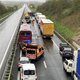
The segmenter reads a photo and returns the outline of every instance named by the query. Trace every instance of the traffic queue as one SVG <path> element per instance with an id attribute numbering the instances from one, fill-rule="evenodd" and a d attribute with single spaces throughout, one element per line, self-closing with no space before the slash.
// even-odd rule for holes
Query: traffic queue
<path id="1" fill-rule="evenodd" d="M 67 46 L 69 45 L 66 43 L 60 43 L 59 47 L 59 51 L 61 55 L 63 60 L 64 60 L 63 65 L 63 69 L 67 72 L 65 73 L 70 73 L 72 77 L 72 80 L 80 80 L 80 48 L 78 48 L 78 49 L 73 51 L 73 49 Z"/>
<path id="2" fill-rule="evenodd" d="M 30 14 L 30 12 L 24 14 L 24 19 L 22 20 L 22 24 L 20 25 L 19 36 L 19 44 L 20 48 L 22 51 L 22 55 L 24 55 L 26 56 L 24 57 L 21 56 L 19 59 L 18 64 L 18 70 L 20 70 L 20 74 L 22 74 L 20 76 L 21 80 L 27 80 L 25 79 L 32 80 L 37 80 L 37 73 L 35 65 L 32 63 L 30 62 L 33 60 L 39 60 L 39 58 L 44 56 L 44 48 L 39 44 L 40 45 L 32 43 L 32 29 L 30 29 L 34 26 L 29 26 L 28 24 L 32 23 L 31 16 L 34 16 Z"/>
<path id="3" fill-rule="evenodd" d="M 63 63 L 63 68 L 66 72 L 71 74 L 72 78 L 72 80 L 80 80 L 80 48 L 77 48 L 79 49 L 72 51 L 74 50 L 70 47 L 69 47 L 68 43 L 63 43 L 63 42 L 59 44 L 59 52 L 62 57 Z M 35 18 L 37 22 L 41 32 L 43 38 L 53 38 L 54 30 L 54 24 L 51 20 L 47 19 L 46 18 L 43 14 L 42 16 L 42 13 L 39 13 L 39 12 L 35 14 Z"/>

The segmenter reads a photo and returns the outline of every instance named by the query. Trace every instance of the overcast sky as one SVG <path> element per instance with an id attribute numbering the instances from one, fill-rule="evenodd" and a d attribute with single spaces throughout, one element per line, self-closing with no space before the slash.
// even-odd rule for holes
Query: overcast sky
<path id="1" fill-rule="evenodd" d="M 33 1 L 45 2 L 47 0 L 0 0 L 1 1 L 27 1 L 25 2 L 30 1 L 28 2 Z"/>

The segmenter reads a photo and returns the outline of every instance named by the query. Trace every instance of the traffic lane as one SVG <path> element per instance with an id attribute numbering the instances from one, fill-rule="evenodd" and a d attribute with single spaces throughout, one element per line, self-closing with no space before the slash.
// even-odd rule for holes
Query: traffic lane
<path id="1" fill-rule="evenodd" d="M 63 42 L 54 34 L 52 40 L 54 42 L 55 42 L 59 49 L 59 44 Z M 55 37 L 55 38 L 54 39 L 54 37 Z"/>
<path id="2" fill-rule="evenodd" d="M 37 67 L 38 80 L 71 80 L 71 76 L 66 74 L 64 70 L 63 69 L 63 65 L 61 55 L 60 57 L 59 52 L 55 46 L 55 44 L 52 44 L 54 43 L 48 40 L 47 43 L 45 40 L 46 44 L 44 42 L 45 46 L 43 47 L 45 47 L 44 52 L 44 57 L 39 60 L 40 61 L 35 62 L 35 64 Z M 43 62 L 45 61 L 46 62 L 47 68 L 45 68 L 45 66 Z"/>
<path id="3" fill-rule="evenodd" d="M 16 32 L 17 26 L 14 26 L 14 29 L 13 28 L 10 28 L 11 26 L 7 25 L 8 26 L 8 30 L 6 30 L 6 31 L 4 30 L 4 33 L 3 34 L 0 34 L 2 36 L 2 40 L 0 40 L 0 44 L 2 44 L 0 45 L 0 52 L 1 54 L 0 54 L 0 80 L 2 78 L 3 73 L 5 69 L 5 68 L 7 61 L 9 59 L 9 55 L 10 55 L 13 46 L 12 45 L 13 45 L 14 41 L 15 38 L 14 37 L 15 37 L 15 33 L 18 33 Z M 22 9 L 19 11 L 21 15 Z M 17 25 L 18 24 L 18 21 L 17 24 L 14 24 L 14 25 Z M 13 33 L 14 30 L 15 29 L 15 32 Z M 13 19 L 13 20 L 16 21 L 17 19 L 15 20 Z M 11 29 L 9 32 L 9 29 Z M 13 34 L 11 35 L 11 33 Z M 14 36 L 12 37 L 12 35 Z M 13 29 L 13 32 L 12 29 Z M 12 25 L 12 24 L 11 24 Z M 12 26 L 13 27 L 13 26 Z M 10 31 L 11 31 L 11 32 Z M 13 39 L 14 38 L 14 39 Z M 11 40 L 11 41 L 10 41 Z"/>
<path id="4" fill-rule="evenodd" d="M 59 53 L 59 46 L 58 48 L 57 44 L 58 46 L 61 41 L 55 34 L 53 39 L 55 40 L 53 41 L 54 40 L 43 39 L 40 33 L 40 31 L 36 22 L 35 21 L 35 26 L 34 24 L 37 33 L 36 34 L 40 36 L 37 40 L 36 40 L 38 44 L 41 44 L 44 48 L 44 57 L 42 58 L 40 58 L 40 60 L 36 62 L 35 63 L 36 67 L 37 66 L 38 80 L 60 80 L 58 79 L 63 80 L 71 80 L 71 76 L 70 75 L 66 75 L 65 71 L 63 69 L 63 63 L 62 58 Z M 45 65 L 44 63 L 45 60 Z"/>
<path id="5" fill-rule="evenodd" d="M 1 38 L 0 43 L 1 45 L 0 45 L 0 53 L 2 53 L 2 54 L 0 54 L 0 64 L 6 50 L 6 49 L 8 47 L 8 45 L 14 32 L 15 33 L 18 26 L 17 26 L 19 22 L 19 19 L 21 15 L 20 14 L 22 10 L 18 12 L 18 14 L 16 16 L 13 16 L 13 17 L 9 23 L 6 24 L 6 26 L 7 28 L 4 28 L 0 30 L 4 32 L 2 34 L 0 34 L 0 38 Z M 14 22 L 14 21 L 16 21 Z M 17 16 L 17 17 L 16 16 Z M 5 25 L 5 24 L 4 24 Z M 15 31 L 14 31 L 15 30 Z M 5 44 L 4 44 L 5 43 Z"/>
<path id="6" fill-rule="evenodd" d="M 7 28 L 9 27 L 5 27 L 9 24 L 10 24 L 10 23 L 13 19 L 16 14 L 17 14 L 21 15 L 19 14 L 21 9 L 19 10 L 18 10 L 15 12 L 8 18 L 6 20 L 0 24 L 0 31 L 4 30 L 1 28 Z M 20 19 L 19 18 L 19 20 L 20 20 Z M 11 24 L 11 26 L 12 26 L 12 25 Z"/>

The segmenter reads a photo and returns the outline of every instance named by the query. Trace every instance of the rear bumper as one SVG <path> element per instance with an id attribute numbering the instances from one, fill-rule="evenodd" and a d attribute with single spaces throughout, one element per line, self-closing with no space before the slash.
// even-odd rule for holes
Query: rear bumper
<path id="1" fill-rule="evenodd" d="M 53 35 L 43 35 L 43 38 L 53 38 Z"/>
<path id="2" fill-rule="evenodd" d="M 72 58 L 74 56 L 72 55 L 63 55 L 62 53 L 62 57 L 67 58 Z"/>

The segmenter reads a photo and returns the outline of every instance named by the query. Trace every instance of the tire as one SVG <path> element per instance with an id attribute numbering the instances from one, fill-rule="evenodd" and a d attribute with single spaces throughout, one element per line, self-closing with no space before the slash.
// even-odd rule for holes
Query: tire
<path id="1" fill-rule="evenodd" d="M 18 71 L 20 71 L 20 68 L 18 66 Z"/>
<path id="2" fill-rule="evenodd" d="M 43 54 L 40 56 L 44 57 L 44 51 Z"/>
<path id="3" fill-rule="evenodd" d="M 37 59 L 36 57 L 36 61 L 38 61 L 39 60 L 39 56 Z"/>
<path id="4" fill-rule="evenodd" d="M 63 68 L 65 72 L 64 64 L 63 67 Z"/>

